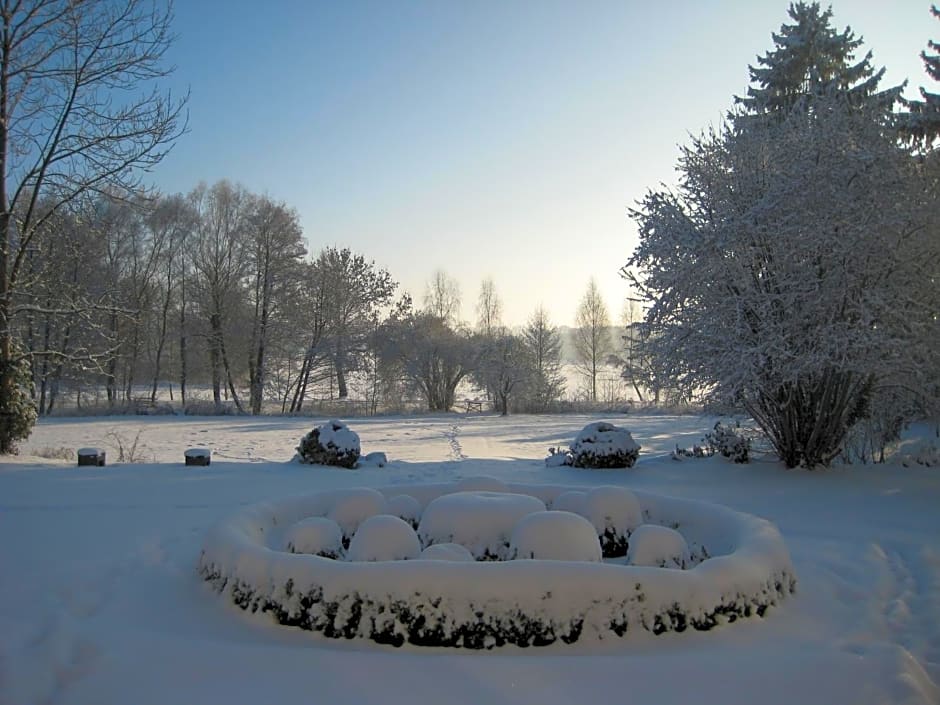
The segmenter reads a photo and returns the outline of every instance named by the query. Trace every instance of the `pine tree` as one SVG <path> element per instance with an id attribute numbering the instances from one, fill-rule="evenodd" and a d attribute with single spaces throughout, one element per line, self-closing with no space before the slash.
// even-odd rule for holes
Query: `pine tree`
<path id="1" fill-rule="evenodd" d="M 901 86 L 880 92 L 876 89 L 886 69 L 875 70 L 871 64 L 872 54 L 869 50 L 861 61 L 855 61 L 855 53 L 862 45 L 862 37 L 856 37 L 849 27 L 838 33 L 831 25 L 832 9 L 821 10 L 819 3 L 790 3 L 788 13 L 794 24 L 782 24 L 779 33 L 771 34 L 776 48 L 757 58 L 758 66 L 748 66 L 752 83 L 745 97 L 735 97 L 735 102 L 751 114 L 785 114 L 798 105 L 806 106 L 816 98 L 831 93 L 845 94 L 853 105 L 873 100 L 889 108 L 899 98 Z"/>
<path id="2" fill-rule="evenodd" d="M 920 91 L 923 100 L 904 101 L 909 111 L 904 117 L 901 126 L 902 133 L 909 141 L 915 145 L 929 146 L 940 134 L 940 94 L 928 92 L 921 86 Z M 929 40 L 928 45 L 930 50 L 937 53 L 930 54 L 925 50 L 920 53 L 927 73 L 934 81 L 940 81 L 940 44 Z M 940 10 L 935 4 L 930 10 L 934 17 L 940 19 Z"/>

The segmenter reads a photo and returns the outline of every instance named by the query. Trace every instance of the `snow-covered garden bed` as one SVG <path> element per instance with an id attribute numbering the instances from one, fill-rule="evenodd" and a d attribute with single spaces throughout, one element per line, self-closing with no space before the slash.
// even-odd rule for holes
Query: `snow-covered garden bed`
<path id="1" fill-rule="evenodd" d="M 366 638 L 382 643 L 486 648 L 503 644 L 538 645 L 642 630 L 658 634 L 669 631 L 706 630 L 727 621 L 758 615 L 793 591 L 796 581 L 786 546 L 778 530 L 765 520 L 715 505 L 614 488 L 597 487 L 580 497 L 571 486 L 509 484 L 501 487 L 463 482 L 379 489 L 337 490 L 250 507 L 212 528 L 205 539 L 198 570 L 213 587 L 244 609 L 270 612 L 279 623 L 319 631 L 329 637 Z M 605 536 L 617 538 L 627 557 L 599 559 Z M 407 508 L 407 515 L 395 519 L 396 511 Z M 336 522 L 334 528 L 312 518 Z"/>

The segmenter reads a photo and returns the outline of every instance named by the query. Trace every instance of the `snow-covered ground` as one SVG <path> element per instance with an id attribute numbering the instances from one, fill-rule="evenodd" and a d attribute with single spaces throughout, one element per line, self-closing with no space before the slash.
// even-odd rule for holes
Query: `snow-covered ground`
<path id="1" fill-rule="evenodd" d="M 715 419 L 632 415 L 607 419 L 629 429 L 643 450 L 631 470 L 587 470 L 543 465 L 548 446 L 567 445 L 594 416 L 441 416 L 351 420 L 365 451 L 386 451 L 390 465 L 352 471 L 288 464 L 298 440 L 315 425 L 311 419 L 255 418 L 119 417 L 42 421 L 18 458 L 0 463 L 0 703 L 18 705 L 49 703 L 100 705 L 202 703 L 603 703 L 940 703 L 940 470 L 896 465 L 839 467 L 825 472 L 788 471 L 768 458 L 738 466 L 719 458 L 671 461 L 669 450 L 698 442 Z M 773 520 L 787 541 L 799 581 L 797 593 L 762 619 L 747 620 L 702 633 L 628 634 L 625 639 L 473 652 L 339 640 L 276 625 L 267 616 L 246 614 L 212 591 L 195 572 L 200 548 L 208 526 L 246 505 L 332 488 L 435 482 L 483 474 L 509 481 L 583 485 L 612 484 L 719 503 Z M 107 449 L 107 467 L 75 468 L 73 450 L 89 445 Z M 213 448 L 211 467 L 183 467 L 183 451 L 194 446 Z M 117 464 L 117 440 L 127 448 L 140 430 L 136 452 L 144 463 Z M 62 449 L 69 449 L 69 460 L 39 458 Z"/>

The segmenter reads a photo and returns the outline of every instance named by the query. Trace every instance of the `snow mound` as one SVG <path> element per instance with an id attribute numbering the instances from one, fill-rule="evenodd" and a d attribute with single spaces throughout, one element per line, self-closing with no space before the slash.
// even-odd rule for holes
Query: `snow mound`
<path id="1" fill-rule="evenodd" d="M 388 461 L 386 453 L 379 451 L 374 451 L 360 457 L 357 465 L 358 467 L 367 466 L 377 467 L 381 468 L 387 465 Z"/>
<path id="2" fill-rule="evenodd" d="M 399 517 L 416 528 L 421 514 L 421 509 L 420 504 L 416 498 L 406 494 L 399 494 L 388 499 L 386 507 L 388 513 Z"/>
<path id="3" fill-rule="evenodd" d="M 635 494 L 629 490 L 616 486 L 599 486 L 585 493 L 583 514 L 593 525 L 600 536 L 604 557 L 622 556 L 626 554 L 630 533 L 643 522 L 642 508 Z"/>
<path id="4" fill-rule="evenodd" d="M 635 528 L 630 537 L 630 543 L 627 555 L 627 561 L 632 565 L 684 569 L 690 564 L 690 552 L 685 538 L 676 530 L 664 526 L 645 524 Z"/>
<path id="5" fill-rule="evenodd" d="M 293 524 L 284 534 L 284 543 L 287 551 L 293 553 L 313 554 L 329 558 L 338 558 L 342 553 L 342 544 L 343 532 L 339 524 L 331 519 L 320 517 L 309 517 Z"/>
<path id="6" fill-rule="evenodd" d="M 463 545 L 478 559 L 504 559 L 508 557 L 509 541 L 515 524 L 523 517 L 534 512 L 546 511 L 545 503 L 530 495 L 503 492 L 473 491 L 459 491 L 433 499 L 424 510 L 417 534 L 425 546 L 437 543 L 457 543 Z"/>
<path id="7" fill-rule="evenodd" d="M 313 429 L 301 439 L 297 451 L 300 462 L 305 463 L 327 465 L 348 468 L 355 468 L 361 451 L 359 436 L 348 428 L 347 424 L 335 419 Z"/>
<path id="8" fill-rule="evenodd" d="M 472 553 L 462 545 L 454 543 L 440 543 L 430 545 L 421 552 L 420 558 L 426 560 L 450 561 L 455 562 L 471 562 L 475 561 Z"/>
<path id="9" fill-rule="evenodd" d="M 516 559 L 536 559 L 543 560 L 600 562 L 602 558 L 600 543 L 593 525 L 583 517 L 567 511 L 544 511 L 530 514 L 522 518 L 516 525 L 511 535 L 510 552 Z"/>
<path id="10" fill-rule="evenodd" d="M 376 490 L 368 488 L 354 488 L 340 491 L 338 496 L 327 516 L 338 524 L 341 528 L 345 537 L 351 538 L 361 523 L 370 517 L 387 512 L 387 501 L 384 495 Z"/>
<path id="11" fill-rule="evenodd" d="M 539 645 L 589 638 L 622 637 L 636 631 L 658 634 L 670 631 L 707 630 L 742 618 L 761 616 L 795 590 L 796 580 L 786 546 L 777 528 L 765 520 L 715 505 L 639 492 L 634 497 L 649 523 L 679 527 L 692 552 L 692 564 L 684 571 L 611 562 L 548 560 L 468 561 L 461 549 L 438 544 L 426 555 L 439 560 L 382 560 L 342 561 L 279 551 L 278 527 L 328 513 L 355 497 L 399 495 L 400 486 L 381 490 L 335 490 L 248 507 L 208 530 L 199 560 L 199 573 L 218 591 L 242 609 L 269 612 L 280 623 L 320 632 L 329 638 L 368 638 L 380 643 L 485 648 L 506 644 Z M 534 516 L 573 487 L 509 484 L 510 493 L 455 493 L 455 482 L 409 486 L 409 492 L 426 506 L 421 525 L 444 521 L 450 509 L 457 515 L 474 505 L 490 520 L 467 527 L 480 546 L 489 546 L 478 525 L 505 521 L 510 506 L 518 513 L 510 528 L 527 516 Z M 361 542 L 374 544 L 368 535 L 374 533 L 383 555 L 419 556 L 409 526 L 397 517 L 376 516 L 361 525 Z M 379 557 L 380 550 L 373 545 L 367 555 Z"/>
<path id="12" fill-rule="evenodd" d="M 390 515 L 376 515 L 367 519 L 360 524 L 350 543 L 346 556 L 347 561 L 389 561 L 415 559 L 421 554 L 421 547 L 417 536 L 411 526 L 399 517 Z"/>

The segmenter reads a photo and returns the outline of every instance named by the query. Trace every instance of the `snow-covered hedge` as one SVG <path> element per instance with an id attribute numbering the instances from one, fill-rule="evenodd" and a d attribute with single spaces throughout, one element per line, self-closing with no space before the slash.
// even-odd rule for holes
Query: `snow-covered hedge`
<path id="1" fill-rule="evenodd" d="M 584 427 L 578 434 L 567 451 L 554 448 L 549 449 L 550 454 L 546 461 L 546 465 L 551 466 L 567 465 L 584 468 L 628 468 L 633 466 L 638 458 L 641 447 L 634 440 L 628 430 L 606 422 L 594 422 Z"/>
<path id="2" fill-rule="evenodd" d="M 348 428 L 343 422 L 334 419 L 313 429 L 301 439 L 300 443 L 296 449 L 300 462 L 305 463 L 327 465 L 348 468 L 355 468 L 360 455 L 361 449 L 359 436 Z"/>
<path id="3" fill-rule="evenodd" d="M 319 631 L 329 637 L 368 638 L 383 643 L 485 648 L 503 644 L 542 645 L 556 641 L 573 642 L 584 635 L 601 638 L 633 631 L 663 632 L 706 629 L 741 618 L 759 615 L 794 590 L 795 578 L 786 546 L 776 528 L 770 522 L 720 506 L 636 492 L 644 523 L 676 528 L 689 546 L 689 570 L 624 565 L 621 558 L 614 562 L 547 560 L 469 561 L 458 545 L 440 543 L 416 560 L 347 561 L 283 552 L 284 532 L 305 518 L 337 516 L 337 504 L 349 508 L 351 490 L 338 490 L 251 507 L 211 528 L 205 539 L 199 563 L 200 574 L 218 591 L 244 609 L 270 612 L 279 623 Z M 575 487 L 510 484 L 507 489 L 516 497 L 527 497 L 548 507 Z M 433 502 L 456 492 L 456 483 L 407 486 L 407 492 L 423 507 L 423 520 Z M 405 487 L 395 486 L 376 493 L 388 498 L 401 495 Z M 398 527 L 403 537 L 408 526 L 402 521 Z M 362 508 L 368 490 L 358 496 Z"/>

